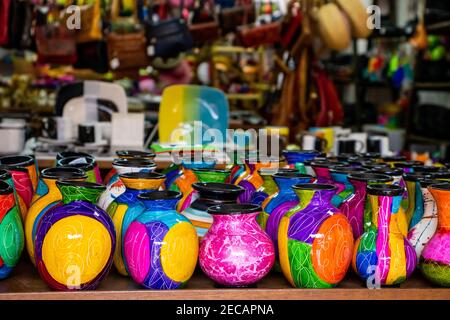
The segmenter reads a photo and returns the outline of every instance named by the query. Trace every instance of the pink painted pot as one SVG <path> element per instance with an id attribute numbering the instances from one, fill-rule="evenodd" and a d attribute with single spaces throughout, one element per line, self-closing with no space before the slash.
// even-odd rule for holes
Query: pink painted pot
<path id="1" fill-rule="evenodd" d="M 218 284 L 233 287 L 241 287 L 248 286 L 255 283 L 264 277 L 271 269 L 274 263 L 275 255 L 273 243 L 267 234 L 261 229 L 256 220 L 256 216 L 260 213 L 261 209 L 259 205 L 243 204 L 224 204 L 215 206 L 209 208 L 207 212 L 213 216 L 213 223 L 203 239 L 200 247 L 199 260 L 200 266 L 204 273 Z"/>

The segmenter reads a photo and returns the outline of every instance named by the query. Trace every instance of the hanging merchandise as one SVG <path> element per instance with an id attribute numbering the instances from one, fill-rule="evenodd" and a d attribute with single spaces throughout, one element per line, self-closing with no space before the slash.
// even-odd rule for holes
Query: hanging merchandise
<path id="1" fill-rule="evenodd" d="M 246 23 L 253 23 L 255 20 L 255 8 L 252 0 L 238 0 L 234 2 L 234 6 L 226 6 L 228 7 L 221 6 L 219 17 L 221 32 L 225 35 L 229 33 L 235 32 L 238 27 L 243 25 Z M 217 0 L 215 2 L 217 5 Z"/>
<path id="2" fill-rule="evenodd" d="M 76 42 L 76 35 L 74 30 L 69 30 L 63 19 L 60 18 L 60 11 L 56 8 L 52 6 L 43 6 L 39 5 L 37 9 L 37 23 L 35 31 L 37 53 L 38 55 L 38 63 L 63 64 L 73 64 L 77 61 Z"/>
<path id="3" fill-rule="evenodd" d="M 328 3 L 321 6 L 317 10 L 317 22 L 320 34 L 323 42 L 327 48 L 338 51 L 344 50 L 350 46 L 351 42 L 351 35 L 348 22 L 344 14 L 340 11 L 338 6 L 333 3 Z"/>
<path id="4" fill-rule="evenodd" d="M 148 66 L 149 62 L 146 51 L 146 39 L 145 34 L 138 22 L 137 17 L 136 8 L 134 4 L 130 6 L 128 2 L 124 0 L 113 0 L 111 16 L 112 26 L 112 31 L 107 35 L 108 56 L 110 68 L 113 72 L 123 73 L 127 74 L 129 73 L 137 77 L 139 68 L 144 68 Z"/>
<path id="5" fill-rule="evenodd" d="M 11 0 L 0 0 L 0 46 L 4 46 L 4 45 L 8 44 L 9 34 L 9 13 L 11 4 Z"/>
<path id="6" fill-rule="evenodd" d="M 214 5 L 212 0 L 197 0 L 194 10 L 193 16 L 189 27 L 189 31 L 193 39 L 195 45 L 200 46 L 204 44 L 214 42 L 219 36 L 219 25 L 215 18 L 214 11 Z"/>
<path id="7" fill-rule="evenodd" d="M 178 8 L 180 12 L 180 16 L 164 20 L 154 21 L 153 6 L 151 6 L 150 15 L 150 21 L 146 26 L 146 36 L 148 41 L 147 54 L 153 59 L 157 57 L 164 58 L 164 59 L 176 57 L 189 50 L 193 47 L 193 40 L 188 27 L 185 21 L 181 16 L 184 6 L 182 0 Z M 160 11 L 164 6 L 160 4 Z"/>
<path id="8" fill-rule="evenodd" d="M 102 24 L 101 15 L 100 0 L 77 0 L 75 1 L 80 11 L 80 23 L 82 27 L 77 31 L 76 36 L 77 43 L 81 43 L 93 41 L 97 41 L 102 39 Z"/>
<path id="9" fill-rule="evenodd" d="M 369 16 L 365 6 L 363 5 L 362 0 L 336 0 L 337 4 L 346 16 L 350 24 L 351 28 L 352 35 L 356 38 L 368 38 L 373 31 L 368 26 Z"/>
<path id="10" fill-rule="evenodd" d="M 27 0 L 15 0 L 11 2 L 10 14 L 9 31 L 9 40 L 8 47 L 16 49 L 29 49 L 33 48 L 34 40 L 31 33 L 32 31 L 33 15 L 34 5 L 31 1 Z M 1 28 L 1 22 L 0 23 L 0 30 Z M 1 46 L 1 39 L 0 44 Z"/>

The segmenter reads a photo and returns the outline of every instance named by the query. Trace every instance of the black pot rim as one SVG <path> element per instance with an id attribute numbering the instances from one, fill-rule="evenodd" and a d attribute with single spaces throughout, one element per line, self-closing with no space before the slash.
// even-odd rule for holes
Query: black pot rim
<path id="1" fill-rule="evenodd" d="M 119 178 L 132 179 L 137 179 L 154 180 L 165 179 L 166 176 L 163 174 L 155 172 L 149 171 L 151 172 L 145 172 L 139 171 L 141 172 L 132 172 L 124 173 L 119 175 Z"/>
<path id="2" fill-rule="evenodd" d="M 412 173 L 409 173 L 403 174 L 403 179 L 406 181 L 412 181 L 416 182 L 420 180 L 421 179 L 427 178 L 431 178 L 433 177 L 431 173 L 427 172 L 416 172 Z"/>
<path id="3" fill-rule="evenodd" d="M 208 192 L 216 194 L 239 194 L 245 191 L 243 187 L 228 183 L 208 182 L 197 182 L 191 185 L 196 190 L 200 192 Z"/>
<path id="4" fill-rule="evenodd" d="M 191 170 L 195 173 L 196 172 L 208 172 L 223 173 L 230 174 L 231 172 L 231 171 L 227 169 L 213 168 L 195 168 Z"/>
<path id="5" fill-rule="evenodd" d="M 316 155 L 320 154 L 320 152 L 316 150 L 286 150 L 286 149 L 282 151 L 283 156 L 284 155 L 289 153 L 304 154 L 318 154 Z"/>
<path id="6" fill-rule="evenodd" d="M 440 172 L 431 173 L 432 177 L 435 179 L 450 178 L 450 171 L 438 171 Z"/>
<path id="7" fill-rule="evenodd" d="M 337 190 L 337 186 L 336 186 L 332 184 L 310 183 L 303 183 L 301 184 L 295 184 L 295 185 L 291 187 L 296 190 L 307 190 L 328 191 L 333 191 Z"/>
<path id="8" fill-rule="evenodd" d="M 319 160 L 321 161 L 315 161 L 311 162 L 311 166 L 313 167 L 324 168 L 328 168 L 336 166 L 348 166 L 349 164 L 348 162 L 336 161 L 331 161 L 323 160 L 325 161 Z"/>
<path id="9" fill-rule="evenodd" d="M 94 169 L 95 165 L 95 159 L 89 156 L 89 157 L 82 156 L 82 157 L 75 156 L 73 157 L 68 157 L 58 160 L 58 165 L 62 167 L 73 167 L 82 169 L 86 171 L 89 171 Z M 87 163 L 81 163 L 71 164 L 69 163 L 73 161 L 81 158 L 86 159 Z"/>
<path id="10" fill-rule="evenodd" d="M 313 178 L 312 175 L 300 173 L 301 172 L 277 172 L 272 176 L 275 178 L 295 179 L 300 178 L 307 178 L 311 179 Z"/>
<path id="11" fill-rule="evenodd" d="M 150 151 L 130 150 L 119 150 L 115 152 L 118 157 L 128 157 L 126 156 L 133 158 L 155 158 L 156 156 L 156 154 L 154 152 Z"/>
<path id="12" fill-rule="evenodd" d="M 113 166 L 128 167 L 150 168 L 155 168 L 156 166 L 155 162 L 154 161 L 142 158 L 138 158 L 124 159 L 118 158 L 113 160 Z"/>
<path id="13" fill-rule="evenodd" d="M 0 169 L 0 180 L 7 180 L 11 178 L 12 176 L 10 172 L 8 170 L 4 169 Z"/>
<path id="14" fill-rule="evenodd" d="M 368 172 L 369 170 L 365 168 L 359 167 L 354 168 L 350 167 L 348 168 L 337 166 L 335 167 L 330 167 L 330 173 L 344 174 L 359 173 L 357 172 L 361 173 Z"/>
<path id="15" fill-rule="evenodd" d="M 442 184 L 444 184 L 448 182 L 444 181 L 437 180 L 433 178 L 422 178 L 424 179 L 419 179 L 419 181 L 421 188 L 426 188 L 431 185 Z"/>
<path id="16" fill-rule="evenodd" d="M 370 170 L 370 172 L 376 173 L 379 174 L 384 174 L 390 176 L 402 176 L 403 174 L 403 170 L 400 168 L 392 168 L 388 166 L 389 167 L 383 167 L 375 169 Z"/>
<path id="17" fill-rule="evenodd" d="M 277 173 L 281 172 L 298 173 L 299 173 L 298 169 L 292 168 L 260 168 L 262 169 L 258 169 L 258 174 L 262 175 L 261 176 L 265 175 L 269 175 L 272 176 Z"/>
<path id="18" fill-rule="evenodd" d="M 387 162 L 403 162 L 407 161 L 406 157 L 402 156 L 389 156 L 385 157 L 381 157 L 382 161 Z"/>
<path id="19" fill-rule="evenodd" d="M 70 151 L 62 151 L 58 153 L 56 157 L 57 160 L 60 160 L 64 158 L 76 156 L 77 157 L 88 157 L 95 158 L 89 154 L 84 152 Z"/>
<path id="20" fill-rule="evenodd" d="M 13 188 L 6 182 L 2 180 L 0 180 L 0 195 L 8 195 L 13 193 Z"/>
<path id="21" fill-rule="evenodd" d="M 256 213 L 262 211 L 261 206 L 252 204 L 220 204 L 208 208 L 207 213 L 214 215 L 228 215 L 249 214 Z"/>
<path id="22" fill-rule="evenodd" d="M 348 179 L 353 180 L 367 182 L 389 182 L 393 181 L 393 178 L 385 174 L 380 174 L 368 172 L 364 173 L 349 174 Z"/>
<path id="23" fill-rule="evenodd" d="M 386 163 L 378 162 L 363 162 L 361 166 L 364 168 L 369 169 L 382 168 L 386 167 L 390 167 L 390 165 Z"/>
<path id="24" fill-rule="evenodd" d="M 413 166 L 422 165 L 423 165 L 423 163 L 419 161 L 404 161 L 406 162 L 402 162 L 394 163 L 394 167 L 399 168 L 412 168 Z"/>
<path id="25" fill-rule="evenodd" d="M 43 170 L 42 169 L 41 176 L 42 178 L 47 179 L 57 180 L 62 179 L 83 179 L 87 178 L 87 176 L 83 170 L 78 168 L 70 167 L 53 167 L 51 168 L 47 168 Z"/>
<path id="26" fill-rule="evenodd" d="M 0 165 L 7 167 L 26 167 L 35 164 L 35 160 L 32 156 L 28 155 L 17 155 L 13 156 L 4 156 L 0 157 Z M 16 159 L 16 162 L 11 160 Z M 21 159 L 21 161 L 17 160 Z M 6 164 L 5 162 L 6 159 Z"/>
<path id="27" fill-rule="evenodd" d="M 432 189 L 444 191 L 450 191 L 450 184 L 449 182 L 445 182 L 443 183 L 433 184 L 428 187 L 430 189 Z"/>
<path id="28" fill-rule="evenodd" d="M 182 198 L 182 194 L 180 192 L 169 190 L 162 190 L 164 191 L 160 191 L 146 192 L 138 195 L 138 199 L 145 201 L 148 200 L 154 201 L 173 200 L 178 200 Z"/>
<path id="29" fill-rule="evenodd" d="M 403 195 L 404 191 L 402 187 L 396 185 L 382 184 L 372 184 L 367 186 L 367 192 L 369 195 L 388 196 L 399 196 Z"/>
<path id="30" fill-rule="evenodd" d="M 412 167 L 415 173 L 417 172 L 418 173 L 420 172 L 433 173 L 441 171 L 439 167 L 431 166 L 417 165 L 415 165 Z"/>
<path id="31" fill-rule="evenodd" d="M 377 159 L 381 157 L 381 154 L 378 152 L 367 152 L 365 153 L 358 153 L 358 154 L 361 158 L 372 159 Z"/>
<path id="32" fill-rule="evenodd" d="M 59 180 L 61 181 L 57 181 L 56 184 L 58 186 L 72 186 L 84 188 L 102 190 L 106 190 L 106 188 L 104 185 L 92 182 L 85 181 L 69 180 Z"/>

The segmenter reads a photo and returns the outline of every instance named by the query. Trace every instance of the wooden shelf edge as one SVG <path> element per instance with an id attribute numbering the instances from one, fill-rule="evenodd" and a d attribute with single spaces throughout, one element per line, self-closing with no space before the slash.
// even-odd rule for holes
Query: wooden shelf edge
<path id="1" fill-rule="evenodd" d="M 163 300 L 244 300 L 248 299 L 255 300 L 450 300 L 450 290 L 443 288 L 410 289 L 392 288 L 370 289 L 346 289 L 342 288 L 326 289 L 292 289 L 185 289 L 161 291 L 155 290 L 110 291 L 52 292 L 34 292 L 4 293 L 0 294 L 0 300 L 115 300 L 150 300 L 154 299 Z"/>

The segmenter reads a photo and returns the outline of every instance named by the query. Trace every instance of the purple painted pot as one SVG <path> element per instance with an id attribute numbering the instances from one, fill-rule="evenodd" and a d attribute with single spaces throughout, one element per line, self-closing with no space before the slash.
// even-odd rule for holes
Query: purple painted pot
<path id="1" fill-rule="evenodd" d="M 324 160 L 326 161 L 314 161 L 310 164 L 313 169 L 317 178 L 317 183 L 326 184 L 332 184 L 334 183 L 331 175 L 330 170 L 331 167 L 335 168 L 342 167 L 347 167 L 350 165 L 347 163 L 343 162 Z"/>
<path id="2" fill-rule="evenodd" d="M 255 283 L 264 277 L 271 269 L 274 263 L 275 257 L 274 246 L 268 235 L 263 231 L 256 221 L 256 216 L 261 212 L 261 207 L 256 205 L 246 204 L 240 204 L 234 205 L 225 204 L 212 207 L 208 209 L 208 213 L 213 216 L 213 223 L 200 245 L 199 260 L 200 266 L 204 273 L 218 284 L 226 286 L 237 287 L 248 286 Z"/>

